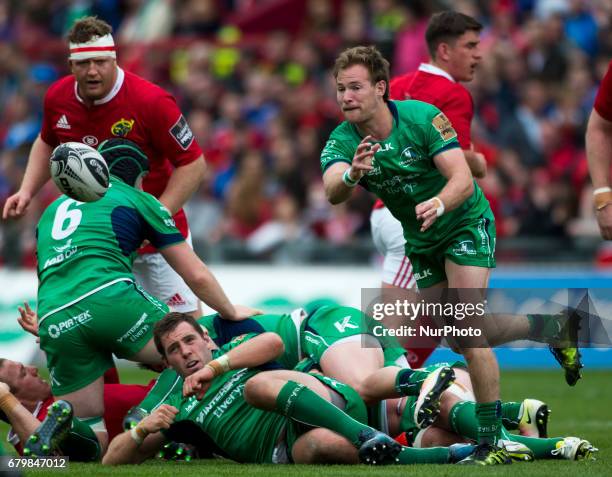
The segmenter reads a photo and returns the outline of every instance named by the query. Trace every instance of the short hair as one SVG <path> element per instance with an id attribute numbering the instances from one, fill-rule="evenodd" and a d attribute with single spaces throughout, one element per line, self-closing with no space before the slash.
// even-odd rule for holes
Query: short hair
<path id="1" fill-rule="evenodd" d="M 384 81 L 386 86 L 383 98 L 386 102 L 389 98 L 389 85 L 390 67 L 389 63 L 375 46 L 356 46 L 358 47 L 349 48 L 343 51 L 337 58 L 334 65 L 333 75 L 336 79 L 340 71 L 354 65 L 362 65 L 368 70 L 372 84 L 375 84 L 380 81 Z"/>
<path id="2" fill-rule="evenodd" d="M 439 44 L 445 42 L 447 43 L 455 40 L 468 31 L 480 32 L 483 26 L 474 18 L 459 12 L 453 11 L 445 11 L 434 14 L 430 19 L 425 34 L 427 46 L 431 57 L 434 58 Z"/>
<path id="3" fill-rule="evenodd" d="M 112 138 L 102 142 L 98 147 L 98 151 L 105 160 L 108 166 L 110 174 L 117 177 L 130 186 L 135 186 L 137 179 L 148 172 L 150 167 L 148 158 L 142 149 L 135 142 L 122 138 Z"/>
<path id="4" fill-rule="evenodd" d="M 90 41 L 95 37 L 102 37 L 113 32 L 112 27 L 106 22 L 94 16 L 87 16 L 76 21 L 68 33 L 68 41 L 71 43 L 85 43 Z"/>
<path id="5" fill-rule="evenodd" d="M 161 355 L 165 358 L 165 350 L 162 343 L 162 337 L 176 329 L 181 323 L 185 322 L 191 325 L 198 334 L 203 337 L 204 336 L 204 332 L 196 320 L 190 315 L 186 313 L 176 312 L 169 312 L 160 320 L 154 325 L 153 336 L 156 348 Z"/>

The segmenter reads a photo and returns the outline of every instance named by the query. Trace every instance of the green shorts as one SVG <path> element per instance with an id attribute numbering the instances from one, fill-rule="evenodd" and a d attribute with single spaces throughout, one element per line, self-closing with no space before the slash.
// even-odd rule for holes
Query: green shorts
<path id="1" fill-rule="evenodd" d="M 311 315 L 302 321 L 300 336 L 302 350 L 303 354 L 311 359 L 315 365 L 319 364 L 324 353 L 334 344 L 341 340 L 355 336 L 364 335 L 374 336 L 373 327 L 381 324 L 362 313 L 358 308 L 340 306 L 324 306 L 319 308 Z M 375 337 L 383 349 L 385 366 L 392 365 L 406 352 L 394 338 L 383 338 Z"/>
<path id="2" fill-rule="evenodd" d="M 120 358 L 129 358 L 142 349 L 152 337 L 154 323 L 160 320 L 168 311 L 168 307 L 156 299 L 132 282 L 122 281 L 109 286 L 47 317 L 40 325 L 39 333 L 41 347 L 47 356 L 47 366 L 49 370 L 53 394 L 62 395 L 78 390 L 93 382 L 113 366 L 113 354 Z"/>
<path id="3" fill-rule="evenodd" d="M 400 432 L 416 433 L 420 430 L 414 420 L 414 415 L 417 399 L 418 401 L 418 396 L 407 396 L 405 406 L 400 421 Z M 465 369 L 465 362 L 457 361 L 452 363 L 446 362 L 435 363 L 420 369 L 420 371 L 425 371 L 429 374 L 442 367 L 461 368 Z M 423 380 L 426 378 L 426 375 Z"/>
<path id="4" fill-rule="evenodd" d="M 339 394 L 346 402 L 344 412 L 354 419 L 364 424 L 368 425 L 368 414 L 366 406 L 363 400 L 353 388 L 345 384 L 331 378 L 318 374 L 314 373 L 310 375 L 320 380 L 325 385 Z M 312 427 L 290 419 L 287 421 L 285 442 L 290 456 L 290 452 L 297 439 L 303 434 L 312 429 Z"/>
<path id="5" fill-rule="evenodd" d="M 413 273 L 419 288 L 428 288 L 447 279 L 445 269 L 445 260 L 448 259 L 459 265 L 470 266 L 476 266 L 486 268 L 495 268 L 496 264 L 494 256 L 496 240 L 495 220 L 490 209 L 477 219 L 460 225 L 447 237 L 441 240 L 439 244 L 426 253 L 411 252 L 407 245 L 406 252 L 412 265 Z"/>

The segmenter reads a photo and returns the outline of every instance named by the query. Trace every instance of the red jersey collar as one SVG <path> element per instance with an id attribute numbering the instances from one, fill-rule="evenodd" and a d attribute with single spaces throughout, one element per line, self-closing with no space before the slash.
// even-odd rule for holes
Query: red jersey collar
<path id="1" fill-rule="evenodd" d="M 113 99 L 118 93 L 124 81 L 125 75 L 124 71 L 119 67 L 117 67 L 117 77 L 112 89 L 104 98 L 94 101 L 93 105 L 99 105 L 107 103 Z M 74 92 L 76 97 L 79 102 L 85 103 L 78 93 L 78 85 L 75 79 L 74 86 Z"/>
<path id="2" fill-rule="evenodd" d="M 431 74 L 442 76 L 448 79 L 453 82 L 456 82 L 454 78 L 450 74 L 444 70 L 434 65 L 427 63 L 421 63 L 418 70 Z"/>

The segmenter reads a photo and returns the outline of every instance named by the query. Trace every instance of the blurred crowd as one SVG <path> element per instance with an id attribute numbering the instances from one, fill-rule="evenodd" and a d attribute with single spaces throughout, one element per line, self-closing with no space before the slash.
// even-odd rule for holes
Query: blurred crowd
<path id="1" fill-rule="evenodd" d="M 475 148 L 485 154 L 489 165 L 487 177 L 480 181 L 496 215 L 500 242 L 509 237 L 544 237 L 567 238 L 599 234 L 592 216 L 591 191 L 584 148 L 584 131 L 599 83 L 612 57 L 612 0 L 64 0 L 0 0 L 0 202 L 19 187 L 31 144 L 39 130 L 44 92 L 50 83 L 67 73 L 65 34 L 75 18 L 92 13 L 112 23 L 119 46 L 118 64 L 164 87 L 175 96 L 205 154 L 209 166 L 207 177 L 187 208 L 194 240 L 210 245 L 235 243 L 247 256 L 282 261 L 309 259 L 306 252 L 315 241 L 345 247 L 369 234 L 369 213 L 373 199 L 363 190 L 347 203 L 332 207 L 325 201 L 318 158 L 324 141 L 340 119 L 330 67 L 341 49 L 359 44 L 376 44 L 391 62 L 393 76 L 413 70 L 428 59 L 423 35 L 430 14 L 450 7 L 473 16 L 485 26 L 481 36 L 483 59 L 475 80 L 467 86 L 474 97 L 476 116 L 472 131 Z M 24 221 L 1 223 L 1 260 L 8 265 L 33 265 L 34 227 L 40 213 L 57 192 L 49 183 Z"/>

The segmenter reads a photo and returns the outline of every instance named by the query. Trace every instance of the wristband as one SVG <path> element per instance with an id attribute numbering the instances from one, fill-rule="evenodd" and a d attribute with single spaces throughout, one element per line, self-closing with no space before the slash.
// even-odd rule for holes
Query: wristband
<path id="1" fill-rule="evenodd" d="M 8 414 L 15 408 L 20 404 L 19 400 L 10 392 L 4 396 L 0 398 L 0 410 L 7 414 Z"/>
<path id="2" fill-rule="evenodd" d="M 138 445 L 142 444 L 144 440 L 148 433 L 141 427 L 139 426 L 134 426 L 130 431 L 130 435 L 131 437 L 137 444 Z"/>
<path id="3" fill-rule="evenodd" d="M 345 170 L 343 176 L 342 175 L 342 180 L 345 185 L 350 188 L 353 188 L 357 186 L 359 182 L 359 180 L 355 180 L 350 177 L 350 172 L 352 171 L 352 167 L 349 167 L 349 168 Z"/>
<path id="4" fill-rule="evenodd" d="M 437 218 L 443 215 L 445 211 L 445 206 L 441 199 L 436 196 L 431 199 L 429 199 L 437 204 L 436 211 Z"/>
<path id="5" fill-rule="evenodd" d="M 231 369 L 229 359 L 226 353 L 225 354 L 209 362 L 205 366 L 210 368 L 212 370 L 214 377 L 218 376 L 225 373 Z"/>
<path id="6" fill-rule="evenodd" d="M 596 210 L 600 210 L 612 203 L 612 190 L 608 187 L 603 187 L 595 190 L 593 194 L 594 194 L 594 203 Z"/>

